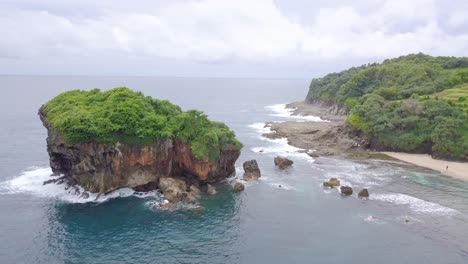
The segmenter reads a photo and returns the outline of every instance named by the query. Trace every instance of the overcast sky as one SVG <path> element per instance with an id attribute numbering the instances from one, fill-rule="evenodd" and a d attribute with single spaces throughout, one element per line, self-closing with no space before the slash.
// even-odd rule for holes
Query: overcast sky
<path id="1" fill-rule="evenodd" d="M 412 53 L 422 52 L 433 55 L 468 56 L 468 0 L 296 0 L 147 0 L 141 1 L 116 0 L 110 1 L 84 0 L 0 0 L 0 74 L 133 75 L 223 77 L 253 77 L 308 78 L 343 69 L 347 67 Z"/>

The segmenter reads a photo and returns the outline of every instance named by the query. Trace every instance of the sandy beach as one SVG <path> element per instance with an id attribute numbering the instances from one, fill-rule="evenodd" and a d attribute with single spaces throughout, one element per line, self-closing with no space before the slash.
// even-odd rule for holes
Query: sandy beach
<path id="1" fill-rule="evenodd" d="M 443 174 L 456 178 L 464 180 L 468 180 L 468 163 L 448 161 L 433 159 L 430 155 L 424 154 L 412 154 L 397 152 L 380 152 L 397 159 L 422 167 L 428 168 L 437 171 L 441 172 Z"/>

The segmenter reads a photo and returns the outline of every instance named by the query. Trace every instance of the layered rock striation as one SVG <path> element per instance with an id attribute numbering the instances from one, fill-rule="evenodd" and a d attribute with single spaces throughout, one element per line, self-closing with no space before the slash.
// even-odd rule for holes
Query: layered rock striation
<path id="1" fill-rule="evenodd" d="M 185 182 L 183 192 L 189 192 L 193 185 L 200 188 L 207 184 L 221 181 L 235 173 L 235 163 L 240 154 L 240 148 L 236 147 L 231 148 L 224 146 L 219 148 L 219 155 L 214 159 L 195 156 L 190 145 L 174 136 L 163 139 L 158 139 L 150 144 L 133 144 L 117 142 L 111 143 L 93 142 L 71 143 L 66 141 L 64 136 L 55 128 L 51 124 L 44 106 L 39 111 L 40 118 L 47 131 L 47 149 L 50 159 L 50 165 L 55 175 L 62 175 L 69 185 L 79 185 L 87 191 L 101 193 L 107 193 L 117 189 L 126 187 L 141 191 L 160 189 L 160 183 L 165 181 L 160 179 L 171 177 Z"/>

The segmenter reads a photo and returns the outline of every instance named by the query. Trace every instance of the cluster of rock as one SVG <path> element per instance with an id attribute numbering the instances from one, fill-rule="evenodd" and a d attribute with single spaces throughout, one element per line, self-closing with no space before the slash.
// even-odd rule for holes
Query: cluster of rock
<path id="1" fill-rule="evenodd" d="M 248 160 L 250 161 L 245 161 L 243 164 L 244 173 L 243 178 L 246 181 L 254 181 L 261 177 L 261 173 L 258 164 L 256 160 Z M 287 168 L 292 166 L 293 163 L 294 162 L 284 157 L 283 157 L 278 156 L 274 158 L 274 163 L 278 168 L 283 170 Z"/>
<path id="2" fill-rule="evenodd" d="M 331 178 L 327 181 L 323 182 L 323 186 L 327 188 L 341 187 L 340 188 L 340 193 L 344 196 L 349 196 L 353 194 L 353 190 L 352 187 L 348 186 L 340 186 L 341 185 L 341 182 L 336 178 Z M 367 189 L 365 188 L 358 193 L 358 197 L 361 198 L 367 198 L 369 197 L 369 193 Z"/>

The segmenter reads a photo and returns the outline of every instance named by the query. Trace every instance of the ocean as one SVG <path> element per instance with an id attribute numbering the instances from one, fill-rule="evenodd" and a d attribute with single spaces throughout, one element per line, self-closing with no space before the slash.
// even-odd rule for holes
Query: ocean
<path id="1" fill-rule="evenodd" d="M 0 76 L 2 91 L 0 105 L 0 264 L 29 263 L 227 263 L 468 263 L 468 182 L 451 178 L 432 171 L 408 165 L 402 162 L 373 160 L 357 161 L 321 157 L 313 159 L 296 148 L 288 145 L 285 139 L 270 140 L 261 136 L 269 129 L 263 127 L 267 121 L 320 121 L 318 117 L 293 117 L 284 104 L 305 99 L 310 80 L 216 79 L 188 78 L 47 76 Z M 244 192 L 234 193 L 221 183 L 215 196 L 203 196 L 198 207 L 181 207 L 175 211 L 157 211 L 153 205 L 162 199 L 158 192 L 136 193 L 126 188 L 107 195 L 83 200 L 71 194 L 60 185 L 41 185 L 51 175 L 46 148 L 46 130 L 38 119 L 37 111 L 41 105 L 61 92 L 74 89 L 107 89 L 119 86 L 126 86 L 157 98 L 169 100 L 185 109 L 199 109 L 205 111 L 211 119 L 224 122 L 233 129 L 244 147 L 236 165 L 238 177 L 242 177 L 242 162 L 256 158 L 263 174 L 258 182 L 247 184 Z M 341 196 L 336 189 L 323 189 L 322 181 L 335 176 L 356 190 L 369 188 L 370 200 Z M 295 162 L 291 169 L 282 172 L 274 167 L 273 158 L 278 155 L 287 156 Z"/>

